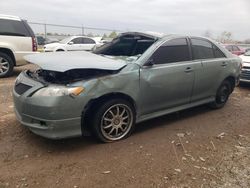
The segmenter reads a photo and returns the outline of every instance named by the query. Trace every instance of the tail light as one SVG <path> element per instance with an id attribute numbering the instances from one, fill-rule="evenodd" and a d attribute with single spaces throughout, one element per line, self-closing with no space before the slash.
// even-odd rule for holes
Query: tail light
<path id="1" fill-rule="evenodd" d="M 32 37 L 32 51 L 37 51 L 37 42 L 35 37 Z"/>

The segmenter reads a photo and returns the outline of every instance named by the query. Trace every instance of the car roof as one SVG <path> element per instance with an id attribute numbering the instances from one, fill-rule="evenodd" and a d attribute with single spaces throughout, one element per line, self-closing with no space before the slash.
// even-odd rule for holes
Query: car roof
<path id="1" fill-rule="evenodd" d="M 21 19 L 17 16 L 8 15 L 0 14 L 0 19 L 5 19 L 12 20 L 21 21 Z"/>
<path id="2" fill-rule="evenodd" d="M 120 33 L 117 37 L 123 36 L 126 35 L 139 35 L 147 37 L 156 39 L 161 38 L 165 35 L 164 34 L 155 32 L 137 32 L 129 31 L 131 32 L 126 32 Z"/>
<path id="3" fill-rule="evenodd" d="M 167 39 L 182 38 L 188 38 L 186 37 L 193 38 L 198 38 L 207 40 L 211 41 L 212 39 L 200 36 L 185 35 L 175 34 L 167 34 L 155 32 L 123 32 L 125 33 L 121 33 L 120 36 L 125 35 L 140 35 L 152 38 L 158 39 L 163 38 Z"/>
<path id="4" fill-rule="evenodd" d="M 78 35 L 80 36 L 76 35 L 72 35 L 74 36 L 69 36 L 64 39 L 66 39 L 67 38 L 71 40 L 75 38 L 81 37 L 85 38 L 89 38 L 95 40 L 93 38 L 86 36 L 82 36 Z"/>

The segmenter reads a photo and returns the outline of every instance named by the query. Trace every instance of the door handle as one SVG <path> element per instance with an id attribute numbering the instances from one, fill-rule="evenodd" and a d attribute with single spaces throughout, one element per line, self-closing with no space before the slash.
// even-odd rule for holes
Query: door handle
<path id="1" fill-rule="evenodd" d="M 227 65 L 227 62 L 222 62 L 221 66 L 224 67 L 228 66 Z"/>
<path id="2" fill-rule="evenodd" d="M 185 70 L 186 73 L 192 72 L 194 70 L 190 67 L 187 67 Z"/>

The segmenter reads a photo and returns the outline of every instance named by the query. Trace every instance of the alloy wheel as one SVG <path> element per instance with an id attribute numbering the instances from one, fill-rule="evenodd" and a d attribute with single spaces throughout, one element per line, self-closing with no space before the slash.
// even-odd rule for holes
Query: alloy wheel
<path id="1" fill-rule="evenodd" d="M 2 57 L 0 57 L 0 75 L 3 75 L 7 73 L 10 67 L 8 60 Z"/>
<path id="2" fill-rule="evenodd" d="M 106 139 L 114 141 L 114 140 L 118 140 L 122 138 L 127 135 L 127 134 L 130 130 L 133 124 L 133 115 L 132 111 L 127 105 L 123 104 L 116 104 L 112 106 L 105 111 L 102 117 L 101 124 L 101 131 L 103 135 Z"/>
<path id="3" fill-rule="evenodd" d="M 229 87 L 228 89 L 227 85 L 223 85 L 220 89 L 220 90 L 217 97 L 217 102 L 220 104 L 222 104 L 226 102 L 229 96 L 230 92 Z"/>

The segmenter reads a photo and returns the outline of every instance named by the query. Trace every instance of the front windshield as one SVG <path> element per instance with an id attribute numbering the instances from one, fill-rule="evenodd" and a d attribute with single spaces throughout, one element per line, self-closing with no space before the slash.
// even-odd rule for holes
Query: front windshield
<path id="1" fill-rule="evenodd" d="M 98 48 L 94 51 L 94 53 L 99 54 L 114 56 L 136 56 L 140 54 L 142 54 L 154 43 L 156 39 L 152 37 L 153 38 L 141 35 L 136 34 L 138 35 L 127 34 L 129 35 L 124 35 L 116 38 L 111 42 L 104 45 Z"/>
<path id="2" fill-rule="evenodd" d="M 67 38 L 60 40 L 59 43 L 65 44 L 69 42 L 71 38 L 67 37 Z"/>

